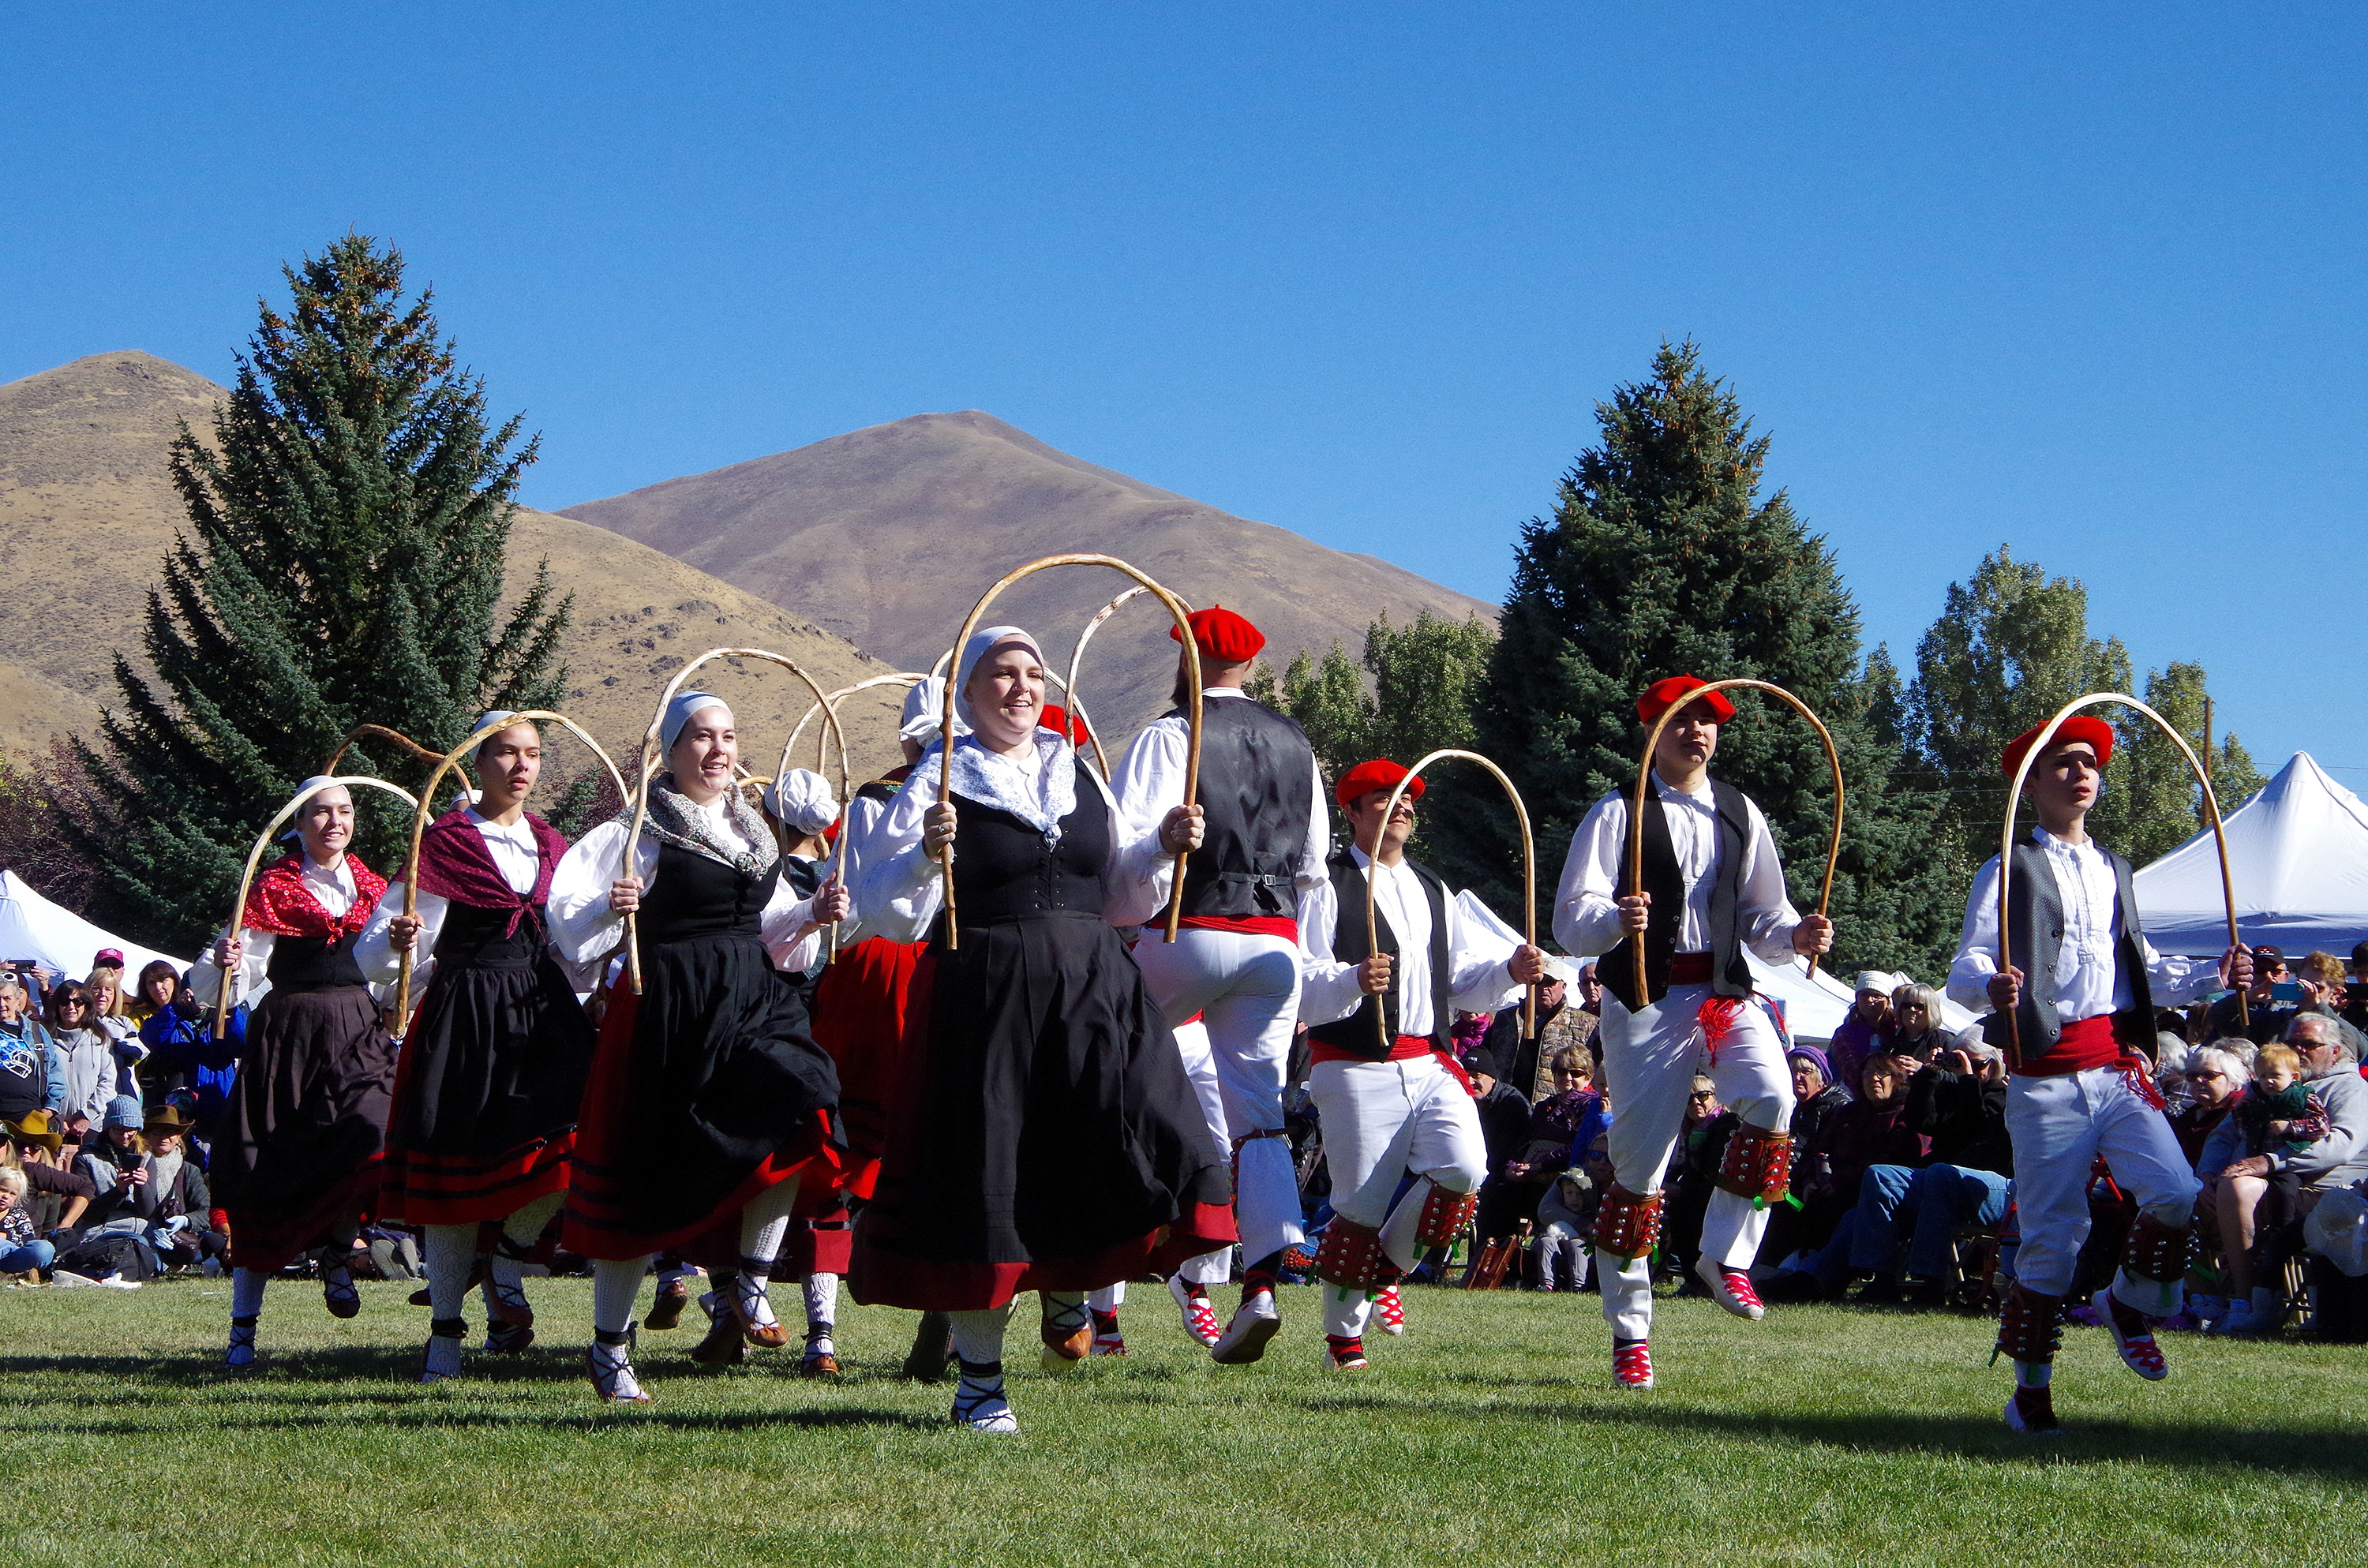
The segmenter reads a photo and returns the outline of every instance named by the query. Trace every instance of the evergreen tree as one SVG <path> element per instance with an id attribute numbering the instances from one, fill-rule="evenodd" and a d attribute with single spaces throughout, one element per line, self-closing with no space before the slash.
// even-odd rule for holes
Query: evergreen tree
<path id="1" fill-rule="evenodd" d="M 191 526 L 163 562 L 163 586 L 149 593 L 143 641 L 154 681 L 117 656 L 121 707 L 105 717 L 100 745 L 74 742 L 92 780 L 75 835 L 108 870 L 98 904 L 132 937 L 172 950 L 194 950 L 223 915 L 252 835 L 358 722 L 380 722 L 439 751 L 460 741 L 483 707 L 549 707 L 565 687 L 553 658 L 571 605 L 555 599 L 546 567 L 507 615 L 501 612 L 504 558 L 520 472 L 537 453 L 517 417 L 491 426 L 482 381 L 463 371 L 433 317 L 429 293 L 404 300 L 400 253 L 351 234 L 285 274 L 292 300 L 286 315 L 268 305 L 208 443 L 184 425 L 171 449 L 171 473 Z M 384 869 L 408 833 L 393 810 L 364 798 L 357 850 Z M 359 774 L 399 760 L 358 744 L 340 767 Z M 387 776 L 419 782 L 410 766 Z"/>
<path id="2" fill-rule="evenodd" d="M 1589 805 L 1609 790 L 1634 790 L 1644 736 L 1633 705 L 1643 687 L 1668 674 L 1763 678 L 1788 688 L 1832 727 L 1849 790 L 1845 840 L 1831 909 L 1840 929 L 1835 967 L 1911 967 L 1928 974 L 1953 935 L 1964 890 L 1930 857 L 1935 804 L 1895 782 L 1896 676 L 1887 659 L 1861 676 L 1858 613 L 1821 539 L 1808 532 L 1783 493 L 1759 494 L 1769 439 L 1753 436 L 1734 394 L 1702 370 L 1697 347 L 1663 344 L 1646 381 L 1621 387 L 1597 412 L 1601 438 L 1562 480 L 1555 511 L 1525 526 L 1510 592 L 1474 710 L 1476 749 L 1498 761 L 1522 792 L 1538 839 L 1542 930 L 1569 838 Z M 1814 907 L 1832 807 L 1828 771 L 1816 738 L 1788 708 L 1742 693 L 1713 770 L 1760 802 L 1783 855 L 1796 904 Z M 1489 780 L 1442 778 L 1429 815 L 1447 869 L 1509 915 L 1518 909 L 1518 839 Z"/>
<path id="3" fill-rule="evenodd" d="M 1954 873 L 1962 882 L 1997 850 L 2008 783 L 1998 766 L 2006 744 L 2086 691 L 2130 691 L 2131 664 L 2120 639 L 2094 640 L 2087 631 L 2085 587 L 2076 579 L 2049 578 L 2040 566 L 2014 561 L 2004 545 L 1982 561 L 1969 581 L 1948 587 L 1943 612 L 1918 642 L 1917 676 L 1908 699 L 1909 727 L 1921 760 L 1921 780 L 1940 792 L 1959 858 Z M 2126 786 L 2128 760 L 2117 747 L 2096 822 L 2102 832 Z M 2123 716 L 2109 710 L 2100 714 L 2112 723 Z"/>
<path id="4" fill-rule="evenodd" d="M 1295 654 L 1278 683 L 1262 665 L 1263 685 L 1256 678 L 1245 690 L 1293 719 L 1306 734 L 1328 781 L 1371 754 L 1367 748 L 1374 722 L 1374 708 L 1359 670 L 1337 639 L 1319 663 L 1304 648 Z"/>
<path id="5" fill-rule="evenodd" d="M 1474 614 L 1459 622 L 1424 608 L 1410 627 L 1395 629 L 1384 612 L 1369 626 L 1362 662 L 1374 681 L 1372 722 L 1365 738 L 1365 756 L 1390 758 L 1409 766 L 1432 750 L 1473 747 L 1472 703 L 1495 641 L 1494 631 Z"/>
<path id="6" fill-rule="evenodd" d="M 2098 832 L 2138 866 L 2145 866 L 2209 825 L 2192 767 L 2168 736 L 2141 714 L 2126 712 L 2113 715 L 2117 730 L 2117 760 L 2125 756 L 2121 797 L 2102 800 L 2093 818 Z M 2207 757 L 2204 727 L 2206 675 L 2200 664 L 2175 662 L 2163 671 L 2149 671 L 2143 698 L 2176 729 L 2212 772 L 2214 790 L 2224 813 L 2232 812 L 2264 783 L 2242 744 L 2233 733 L 2223 738 Z"/>

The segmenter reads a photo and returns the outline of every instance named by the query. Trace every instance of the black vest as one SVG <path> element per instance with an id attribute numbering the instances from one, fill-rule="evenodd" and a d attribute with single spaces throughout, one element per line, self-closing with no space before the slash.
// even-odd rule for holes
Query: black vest
<path id="1" fill-rule="evenodd" d="M 354 953 L 359 932 L 348 932 L 333 942 L 324 938 L 284 935 L 276 937 L 265 969 L 275 994 L 291 994 L 367 983 Z"/>
<path id="2" fill-rule="evenodd" d="M 1666 996 L 1687 893 L 1658 788 L 1649 797 L 1642 823 L 1644 889 L 1653 900 L 1645 937 L 1648 997 L 1634 996 L 1634 937 L 1626 937 L 1598 962 L 1598 974 L 1605 988 L 1633 1013 Z M 1713 778 L 1712 785 L 1718 844 L 1710 919 L 1713 994 L 1748 997 L 1752 992 L 1750 970 L 1743 955 L 1736 919 L 1742 868 L 1751 840 L 1748 806 L 1739 791 Z M 1622 843 L 1619 897 L 1633 895 L 1626 846 Z"/>
<path id="3" fill-rule="evenodd" d="M 1100 789 L 1081 760 L 1076 762 L 1075 806 L 1063 822 L 1060 844 L 1049 846 L 1035 827 L 1012 813 L 955 793 L 954 880 L 958 917 L 962 926 L 1078 915 L 1099 918 L 1105 903 L 1103 875 L 1110 849 L 1109 814 Z"/>
<path id="4" fill-rule="evenodd" d="M 2062 893 L 2047 853 L 2032 835 L 2016 843 L 2008 870 L 2010 962 L 2025 975 L 2016 1018 L 2022 1057 L 2027 1061 L 2052 1051 L 2062 1034 L 2054 979 L 2066 928 Z M 2130 863 L 2120 855 L 2098 844 L 2112 867 L 2116 883 L 2120 932 L 2113 944 L 2117 987 L 2126 982 L 2133 999 L 2131 1016 L 2144 1027 L 2125 1031 L 2116 1017 L 2116 1034 L 2123 1043 L 2151 1051 L 2154 1042 L 2153 1008 Z M 1986 1039 L 2004 1050 L 2010 1040 L 2005 1016 L 1995 1011 L 1982 1021 Z"/>
<path id="5" fill-rule="evenodd" d="M 1366 1060 L 1385 1061 L 1401 1032 L 1398 986 L 1404 970 L 1394 967 L 1392 988 L 1381 996 L 1365 995 L 1356 1012 L 1343 1020 L 1311 1028 L 1310 1038 Z M 1349 846 L 1337 848 L 1326 861 L 1337 905 L 1333 949 L 1334 960 L 1354 966 L 1371 956 L 1364 916 L 1368 876 Z M 1448 947 L 1445 884 L 1434 872 L 1408 859 L 1429 904 L 1431 921 L 1429 957 L 1433 1028 L 1429 1036 L 1436 1049 L 1448 1048 L 1452 1023 L 1452 957 Z M 1381 951 L 1396 959 L 1400 954 L 1398 938 L 1377 906 L 1375 926 Z M 1375 1020 L 1377 1006 L 1383 1024 L 1377 1029 Z"/>
<path id="6" fill-rule="evenodd" d="M 450 904 L 433 953 L 439 970 L 457 967 L 516 969 L 536 967 L 545 942 L 545 907 L 531 905 L 518 920 L 515 931 L 504 935 L 511 911 L 481 908 L 455 902 Z"/>
<path id="7" fill-rule="evenodd" d="M 1204 815 L 1204 844 L 1186 860 L 1181 912 L 1185 916 L 1296 918 L 1296 871 L 1308 837 L 1314 762 L 1311 745 L 1295 722 L 1247 699 L 1223 698 L 1204 701 L 1197 799 Z"/>
<path id="8" fill-rule="evenodd" d="M 760 939 L 762 915 L 782 873 L 783 858 L 777 858 L 767 873 L 754 879 L 704 854 L 661 843 L 655 875 L 641 903 L 636 924 L 643 941 L 665 944 L 723 937 Z"/>

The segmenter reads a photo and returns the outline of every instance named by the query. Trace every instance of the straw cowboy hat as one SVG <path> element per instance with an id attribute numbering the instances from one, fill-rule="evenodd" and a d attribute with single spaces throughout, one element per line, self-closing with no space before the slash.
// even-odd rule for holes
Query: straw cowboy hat
<path id="1" fill-rule="evenodd" d="M 41 1108 L 28 1112 L 20 1120 L 14 1122 L 0 1122 L 0 1130 L 5 1130 L 6 1135 L 20 1142 L 41 1144 L 54 1156 L 63 1147 L 63 1136 L 51 1113 Z"/>

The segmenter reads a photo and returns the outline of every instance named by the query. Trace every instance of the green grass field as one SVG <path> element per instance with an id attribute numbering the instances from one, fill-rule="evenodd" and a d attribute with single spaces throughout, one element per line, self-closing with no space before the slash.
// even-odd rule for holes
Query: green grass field
<path id="1" fill-rule="evenodd" d="M 2174 1339 L 2172 1380 L 2149 1387 L 2122 1369 L 2100 1332 L 2069 1330 L 2057 1390 L 2070 1436 L 2036 1445 L 1999 1425 L 2007 1376 L 1986 1367 L 1991 1328 L 1964 1316 L 1833 1307 L 1782 1308 L 1751 1326 L 1699 1301 L 1664 1301 L 1655 1343 L 1662 1386 L 1647 1394 L 1614 1394 L 1596 1298 L 1410 1290 L 1405 1338 L 1374 1337 L 1371 1372 L 1326 1374 L 1312 1291 L 1285 1290 L 1286 1331 L 1258 1367 L 1218 1369 L 1183 1339 L 1163 1290 L 1139 1286 L 1125 1317 L 1132 1356 L 1089 1363 L 1058 1382 L 1027 1370 L 1010 1380 L 1023 1436 L 983 1439 L 946 1421 L 950 1390 L 900 1380 L 911 1314 L 844 1306 L 839 1347 L 849 1373 L 831 1386 L 796 1379 L 789 1352 L 715 1373 L 688 1361 L 693 1330 L 645 1335 L 640 1361 L 656 1403 L 632 1411 L 599 1409 L 578 1373 L 588 1285 L 532 1282 L 550 1346 L 507 1363 L 472 1356 L 469 1381 L 427 1389 L 413 1381 L 425 1317 L 394 1285 L 368 1285 L 359 1319 L 331 1320 L 308 1285 L 276 1283 L 264 1321 L 265 1363 L 236 1380 L 219 1370 L 227 1286 L 175 1279 L 134 1292 L 14 1290 L 1 1296 L 9 1553 L 15 1562 L 614 1563 L 777 1562 L 1389 1563 L 1408 1562 L 1755 1562 L 2359 1563 L 2368 1550 L 2368 1349 Z M 1033 1367 L 1032 1301 L 1023 1301 L 1011 1365 Z"/>

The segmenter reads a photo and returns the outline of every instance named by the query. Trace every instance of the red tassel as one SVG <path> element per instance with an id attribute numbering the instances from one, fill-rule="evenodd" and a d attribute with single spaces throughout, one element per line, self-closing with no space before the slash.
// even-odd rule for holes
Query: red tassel
<path id="1" fill-rule="evenodd" d="M 1743 998 L 1713 995 L 1704 1000 L 1698 1010 L 1697 1022 L 1702 1030 L 1709 1057 L 1713 1062 L 1719 1047 L 1736 1027 L 1745 1003 Z"/>
<path id="2" fill-rule="evenodd" d="M 2158 1111 L 2167 1111 L 2167 1102 L 2154 1081 L 2152 1064 L 2143 1054 L 2133 1051 L 2121 1056 L 2117 1064 L 2131 1091 Z"/>

